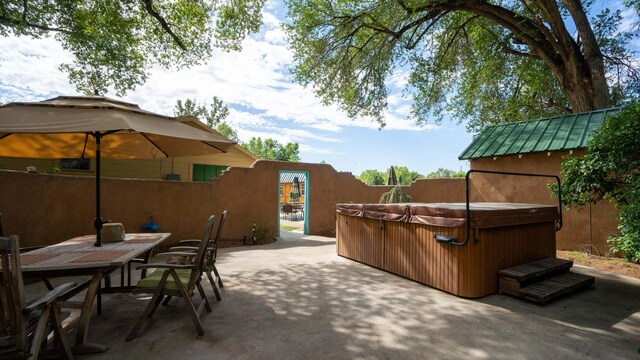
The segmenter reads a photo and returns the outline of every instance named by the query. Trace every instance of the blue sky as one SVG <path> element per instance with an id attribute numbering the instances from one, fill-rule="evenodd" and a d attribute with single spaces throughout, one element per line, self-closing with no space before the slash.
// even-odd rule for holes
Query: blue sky
<path id="1" fill-rule="evenodd" d="M 401 97 L 401 90 L 406 81 L 406 74 L 398 70 L 389 80 L 388 85 L 391 90 L 385 128 L 378 130 L 377 124 L 367 119 L 350 119 L 335 106 L 323 106 L 310 90 L 294 83 L 288 71 L 292 64 L 292 53 L 287 49 L 285 36 L 279 25 L 286 15 L 280 2 L 271 1 L 264 10 L 264 24 L 260 33 L 245 40 L 243 52 L 227 53 L 217 50 L 207 64 L 179 71 L 154 69 L 146 84 L 129 93 L 124 99 L 138 104 L 145 109 L 170 115 L 177 100 L 189 98 L 208 103 L 213 96 L 219 96 L 231 109 L 227 120 L 237 131 L 241 141 L 248 141 L 252 136 L 270 137 L 282 142 L 299 142 L 302 161 L 312 163 L 325 161 L 339 170 L 358 174 L 367 169 L 383 170 L 392 165 L 406 166 L 411 170 L 426 174 L 442 167 L 457 170 L 468 170 L 468 163 L 456 159 L 472 139 L 472 135 L 466 132 L 464 124 L 446 121 L 439 126 L 432 124 L 420 127 L 407 117 L 410 99 Z M 4 37 L 0 39 L 0 102 L 19 101 L 37 101 L 60 95 L 76 94 L 75 89 L 58 69 L 59 64 L 73 60 L 53 38 L 39 39 Z M 115 97 L 113 91 L 106 96 Z"/>

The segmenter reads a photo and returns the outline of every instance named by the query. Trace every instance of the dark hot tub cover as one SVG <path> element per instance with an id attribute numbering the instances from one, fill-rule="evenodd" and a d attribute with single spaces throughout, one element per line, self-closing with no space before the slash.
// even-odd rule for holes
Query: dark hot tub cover
<path id="1" fill-rule="evenodd" d="M 435 226 L 450 227 L 460 227 L 466 225 L 466 203 L 407 203 L 405 204 L 337 204 L 337 212 L 343 215 L 378 219 L 388 221 L 398 221 Z M 557 206 L 536 204 L 487 202 L 472 202 L 470 206 L 470 212 L 471 226 L 477 228 L 488 228 L 500 226 L 545 222 L 559 220 L 560 217 Z"/>

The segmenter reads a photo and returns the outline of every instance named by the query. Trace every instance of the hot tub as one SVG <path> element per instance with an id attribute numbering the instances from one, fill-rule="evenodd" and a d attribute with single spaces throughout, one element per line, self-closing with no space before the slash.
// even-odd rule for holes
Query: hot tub
<path id="1" fill-rule="evenodd" d="M 561 219 L 557 206 L 533 204 L 476 202 L 469 204 L 469 212 L 465 203 L 355 204 L 337 204 L 337 254 L 419 282 L 461 297 L 476 298 L 498 292 L 498 270 L 549 257 L 555 257 L 556 246 L 555 233 Z"/>

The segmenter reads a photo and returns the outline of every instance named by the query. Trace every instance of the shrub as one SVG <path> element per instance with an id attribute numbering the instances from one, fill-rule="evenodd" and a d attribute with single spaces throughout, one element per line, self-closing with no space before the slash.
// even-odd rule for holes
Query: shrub
<path id="1" fill-rule="evenodd" d="M 402 186 L 395 186 L 389 191 L 384 193 L 381 197 L 379 203 L 386 204 L 411 202 L 411 197 L 405 194 L 401 187 Z"/>
<path id="2" fill-rule="evenodd" d="M 575 205 L 579 206 L 604 200 L 611 200 L 620 211 L 618 233 L 610 238 L 611 250 L 624 252 L 625 259 L 635 262 L 640 262 L 640 103 L 634 102 L 624 107 L 620 112 L 607 117 L 600 129 L 594 132 L 587 145 L 587 155 L 579 158 L 565 158 L 561 166 L 563 178 L 562 190 L 563 190 L 562 202 L 567 207 Z"/>

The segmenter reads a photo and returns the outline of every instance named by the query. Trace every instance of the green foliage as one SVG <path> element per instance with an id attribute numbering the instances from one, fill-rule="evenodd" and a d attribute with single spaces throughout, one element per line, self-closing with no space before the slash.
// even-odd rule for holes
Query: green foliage
<path id="1" fill-rule="evenodd" d="M 54 167 L 47 169 L 45 172 L 48 174 L 60 174 L 62 172 L 60 168 L 58 167 Z"/>
<path id="2" fill-rule="evenodd" d="M 399 185 L 410 185 L 414 181 L 425 176 L 415 171 L 411 171 L 405 166 L 394 166 L 394 168 Z M 386 172 L 388 175 L 390 168 Z"/>
<path id="3" fill-rule="evenodd" d="M 599 130 L 594 132 L 587 146 L 587 155 L 579 158 L 565 158 L 561 166 L 563 178 L 562 189 L 562 201 L 566 207 L 595 203 L 602 200 L 612 200 L 620 210 L 619 221 L 619 233 L 610 239 L 613 250 L 625 252 L 625 259 L 640 263 L 640 103 L 635 102 L 626 106 L 618 113 L 607 118 Z"/>
<path id="4" fill-rule="evenodd" d="M 226 104 L 221 99 L 214 95 L 211 102 L 208 106 L 197 103 L 197 100 L 187 99 L 185 101 L 177 100 L 174 110 L 174 116 L 191 116 L 205 120 L 208 126 L 215 129 L 220 125 L 229 114 L 229 110 Z"/>
<path id="5" fill-rule="evenodd" d="M 223 120 L 229 115 L 229 110 L 226 104 L 216 96 L 213 96 L 211 104 L 207 105 L 197 104 L 197 100 L 187 99 L 183 102 L 182 100 L 177 100 L 174 110 L 174 116 L 191 116 L 205 120 L 207 125 L 220 133 L 224 136 L 232 140 L 237 142 L 238 140 L 237 132 L 227 123 Z"/>
<path id="6" fill-rule="evenodd" d="M 247 34 L 258 31 L 261 24 L 261 10 L 265 0 L 236 0 L 231 2 L 196 0 L 79 0 L 50 1 L 46 0 L 2 0 L 0 4 L 0 35 L 7 36 L 12 34 L 40 38 L 52 34 L 75 58 L 72 63 L 62 64 L 59 68 L 69 74 L 70 81 L 82 92 L 91 93 L 96 90 L 104 94 L 112 85 L 120 96 L 146 81 L 151 68 L 155 66 L 177 69 L 203 63 L 210 58 L 214 46 L 228 51 L 241 49 L 241 41 Z"/>
<path id="7" fill-rule="evenodd" d="M 221 134 L 231 140 L 238 142 L 239 140 L 237 133 L 228 123 L 224 122 L 223 122 L 218 125 L 216 130 Z"/>
<path id="8" fill-rule="evenodd" d="M 425 177 L 430 178 L 454 178 L 465 177 L 466 173 L 462 171 L 456 171 L 448 169 L 442 168 L 437 168 L 439 169 L 434 172 L 430 173 Z"/>
<path id="9" fill-rule="evenodd" d="M 401 186 L 398 185 L 393 187 L 392 189 L 382 195 L 378 203 L 386 204 L 399 203 L 406 203 L 411 201 L 411 197 L 405 194 Z"/>
<path id="10" fill-rule="evenodd" d="M 368 185 L 382 185 L 386 184 L 386 174 L 377 170 L 372 169 L 366 170 L 361 173 L 357 178 L 363 182 Z"/>
<path id="11" fill-rule="evenodd" d="M 387 168 L 387 170 L 383 172 L 376 170 L 372 169 L 363 171 L 357 178 L 363 182 L 368 185 L 386 185 L 389 172 L 391 168 Z M 394 168 L 399 185 L 410 185 L 414 181 L 419 178 L 423 178 L 424 176 L 418 172 L 409 170 L 406 166 L 394 166 Z"/>
<path id="12" fill-rule="evenodd" d="M 248 143 L 244 143 L 241 145 L 254 154 L 262 159 L 269 160 L 278 160 L 283 161 L 298 162 L 300 161 L 299 150 L 299 145 L 296 143 L 288 143 L 284 145 L 273 139 L 268 138 L 263 141 L 261 137 L 252 137 Z"/>
<path id="13" fill-rule="evenodd" d="M 630 39 L 638 32 L 619 32 L 620 18 L 614 13 L 603 13 L 572 34 L 560 23 L 589 13 L 589 2 L 582 2 L 573 13 L 563 6 L 568 2 L 471 1 L 457 2 L 433 0 L 429 1 L 331 1 L 286 0 L 292 22 L 285 26 L 294 55 L 294 77 L 304 85 L 310 85 L 325 102 L 339 104 L 351 117 L 370 116 L 383 126 L 389 88 L 389 79 L 396 69 L 408 73 L 408 83 L 404 94 L 413 98 L 412 115 L 420 125 L 433 118 L 438 124 L 445 117 L 451 116 L 474 130 L 490 124 L 541 117 L 573 110 L 585 111 L 597 106 L 606 106 L 609 102 L 606 83 L 593 80 L 607 77 L 616 101 L 631 96 L 638 90 L 638 71 L 629 48 Z M 584 65 L 596 57 L 605 64 L 603 68 Z M 593 57 L 585 52 L 587 47 L 596 51 Z M 591 91 L 584 91 L 587 85 L 593 87 Z"/>

